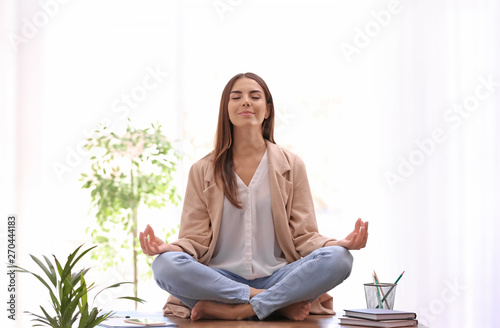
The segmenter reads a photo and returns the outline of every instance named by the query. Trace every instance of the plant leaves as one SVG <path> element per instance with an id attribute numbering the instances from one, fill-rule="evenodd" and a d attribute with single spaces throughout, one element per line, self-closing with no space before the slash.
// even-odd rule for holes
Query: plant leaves
<path id="1" fill-rule="evenodd" d="M 136 302 L 138 302 L 142 304 L 142 303 L 146 303 L 146 301 L 142 299 L 137 297 L 128 296 L 125 296 L 117 298 L 120 299 L 125 299 L 132 300 Z"/>
<path id="2" fill-rule="evenodd" d="M 47 269 L 43 263 L 36 257 L 32 255 L 30 255 L 31 257 L 44 272 L 53 284 L 56 286 L 56 278 L 49 269 Z"/>
<path id="3" fill-rule="evenodd" d="M 43 256 L 51 273 L 51 275 L 55 278 L 52 280 L 51 278 L 51 281 L 56 288 L 57 284 L 57 275 L 54 267 L 50 260 L 44 255 L 45 256 Z"/>
<path id="4" fill-rule="evenodd" d="M 89 312 L 89 306 L 87 301 L 88 291 L 94 288 L 94 283 L 88 284 L 84 277 L 90 268 L 80 270 L 75 273 L 71 274 L 71 272 L 78 261 L 92 249 L 96 246 L 90 248 L 78 254 L 79 250 L 84 245 L 81 245 L 68 256 L 67 262 L 62 265 L 54 255 L 55 267 L 46 256 L 44 256 L 47 266 L 35 256 L 31 255 L 32 259 L 45 274 L 50 281 L 44 279 L 38 274 L 22 268 L 15 266 L 17 272 L 28 273 L 37 278 L 49 291 L 52 306 L 55 312 L 55 317 L 49 314 L 44 307 L 40 306 L 43 316 L 29 312 L 35 318 L 31 320 L 37 323 L 33 326 L 48 326 L 57 328 L 68 328 L 73 327 L 77 319 L 80 318 L 79 327 L 91 328 L 94 327 L 112 315 L 112 311 L 99 315 L 100 311 L 95 307 Z M 124 282 L 111 285 L 105 289 L 118 287 L 123 284 L 128 284 L 131 282 Z M 127 299 L 142 302 L 139 298 L 124 297 Z M 55 294 L 57 291 L 59 299 Z M 50 284 L 55 286 L 51 288 Z"/>
<path id="5" fill-rule="evenodd" d="M 47 320 L 53 328 L 54 327 L 59 327 L 57 320 L 49 315 L 41 305 L 40 307 L 45 316 L 45 318 L 41 319 L 34 319 L 40 321 Z"/>
<path id="6" fill-rule="evenodd" d="M 118 134 L 108 129 L 99 128 L 96 133 L 89 138 L 88 149 L 97 151 L 91 158 L 90 164 L 91 170 L 91 183 L 85 183 L 82 189 L 89 189 L 92 205 L 96 212 L 96 232 L 92 234 L 93 242 L 102 246 L 91 255 L 94 260 L 98 256 L 103 269 L 111 267 L 121 258 L 118 250 L 131 247 L 129 241 L 135 239 L 133 225 L 130 221 L 129 213 L 143 205 L 153 208 L 161 208 L 169 204 L 177 205 L 181 198 L 174 184 L 176 180 L 172 177 L 176 171 L 176 164 L 181 157 L 163 132 L 160 122 L 151 123 L 151 127 L 136 130 L 129 119 L 125 133 Z M 128 238 L 115 238 L 117 229 L 129 234 Z M 136 254 L 141 250 L 137 242 L 135 250 Z M 144 266 L 149 273 L 151 273 L 150 267 Z"/>
<path id="7" fill-rule="evenodd" d="M 134 284 L 131 282 L 119 282 L 121 283 L 117 283 L 109 286 L 105 288 L 100 291 L 94 296 L 94 301 L 100 293 L 108 289 L 115 288 L 120 286 L 124 284 Z"/>

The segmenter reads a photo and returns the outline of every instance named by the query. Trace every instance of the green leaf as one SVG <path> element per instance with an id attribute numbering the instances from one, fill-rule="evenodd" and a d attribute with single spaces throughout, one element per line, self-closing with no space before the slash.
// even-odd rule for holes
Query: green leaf
<path id="1" fill-rule="evenodd" d="M 97 236 L 94 238 L 95 242 L 96 242 L 100 244 L 109 242 L 109 238 L 105 236 Z"/>
<path id="2" fill-rule="evenodd" d="M 82 271 L 80 275 L 80 277 L 81 285 L 84 286 L 85 293 L 82 296 L 81 300 L 80 300 L 82 305 L 85 306 L 87 306 L 87 289 L 83 271 Z"/>
<path id="3" fill-rule="evenodd" d="M 21 269 L 17 271 L 22 272 L 24 272 L 29 273 L 38 279 L 49 291 L 49 293 L 53 294 L 51 287 L 45 281 L 42 277 L 37 274 L 27 270 L 21 268 L 16 266 L 16 268 L 17 268 Z"/>
<path id="4" fill-rule="evenodd" d="M 120 286 L 124 284 L 134 284 L 131 282 L 119 282 L 121 283 L 117 283 L 109 286 L 103 289 L 97 293 L 94 297 L 94 302 L 95 300 L 100 293 L 108 289 L 115 288 Z"/>
<path id="5" fill-rule="evenodd" d="M 79 280 L 81 279 L 80 276 L 81 275 L 85 276 L 84 275 L 90 270 L 90 268 L 86 268 L 88 269 L 81 270 L 73 274 L 72 273 L 71 279 L 71 283 L 72 285 L 76 285 Z"/>
<path id="6" fill-rule="evenodd" d="M 93 327 L 99 323 L 96 323 L 96 317 L 98 313 L 97 309 L 95 308 L 94 307 L 91 311 L 87 320 L 87 326 L 86 324 L 85 328 L 89 327 Z"/>
<path id="7" fill-rule="evenodd" d="M 85 328 L 89 320 L 88 305 L 89 304 L 85 304 L 85 306 L 80 307 L 80 311 L 81 315 L 78 327 L 81 328 Z"/>
<path id="8" fill-rule="evenodd" d="M 54 279 L 53 281 L 51 280 L 53 282 L 54 286 L 56 286 L 57 280 L 57 275 L 54 267 L 50 260 L 44 255 L 45 256 L 43 256 L 52 275 L 53 275 Z"/>
<path id="9" fill-rule="evenodd" d="M 141 304 L 146 303 L 146 301 L 140 298 L 136 297 L 128 296 L 123 296 L 125 297 L 120 297 L 117 299 L 124 299 L 133 300 L 133 301 L 141 303 Z"/>
<path id="10" fill-rule="evenodd" d="M 84 245 L 82 244 L 71 254 L 68 257 L 68 259 L 65 266 L 62 274 L 61 275 L 61 279 L 66 279 L 68 275 L 69 275 L 71 270 L 78 261 L 86 254 L 97 246 L 94 246 L 84 251 L 72 262 L 80 248 Z"/>
<path id="11" fill-rule="evenodd" d="M 41 305 L 40 307 L 45 316 L 45 318 L 41 319 L 36 319 L 34 320 L 41 321 L 45 320 L 49 322 L 52 327 L 58 327 L 58 325 L 57 320 L 49 315 Z"/>
<path id="12" fill-rule="evenodd" d="M 56 285 L 56 278 L 54 274 L 50 271 L 45 266 L 39 259 L 32 255 L 30 255 L 31 257 L 44 272 L 53 284 L 55 287 Z"/>

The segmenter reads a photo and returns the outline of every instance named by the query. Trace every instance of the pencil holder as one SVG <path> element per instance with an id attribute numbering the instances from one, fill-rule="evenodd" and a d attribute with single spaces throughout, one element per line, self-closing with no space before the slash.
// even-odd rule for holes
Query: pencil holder
<path id="1" fill-rule="evenodd" d="M 365 283 L 364 285 L 365 293 L 367 308 L 372 308 L 393 309 L 394 305 L 396 290 L 396 284 L 390 283 L 382 283 L 378 284 L 370 283 Z"/>

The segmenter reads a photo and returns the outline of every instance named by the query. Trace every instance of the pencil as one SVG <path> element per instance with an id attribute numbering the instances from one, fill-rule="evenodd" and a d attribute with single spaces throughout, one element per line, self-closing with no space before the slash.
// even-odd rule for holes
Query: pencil
<path id="1" fill-rule="evenodd" d="M 385 296 L 384 298 L 383 296 L 382 302 L 386 301 L 385 300 L 391 292 L 395 286 L 399 281 L 402 277 L 405 272 L 404 270 L 397 279 L 392 287 L 390 288 Z"/>
<path id="2" fill-rule="evenodd" d="M 397 284 L 398 282 L 402 277 L 404 275 L 405 271 L 403 271 L 395 282 L 394 284 Z"/>
<path id="3" fill-rule="evenodd" d="M 383 301 L 384 299 L 387 307 L 387 309 L 389 309 L 389 305 L 387 301 L 386 299 L 385 301 L 386 296 L 385 298 L 384 292 L 382 287 L 380 287 L 380 291 L 382 294 L 382 300 L 379 305 L 381 309 L 382 307 L 383 309 Z M 378 285 L 380 285 L 378 277 L 375 271 L 374 270 L 374 275 L 375 283 Z"/>
<path id="4" fill-rule="evenodd" d="M 381 307 L 381 308 L 383 307 L 380 294 L 381 288 L 379 287 L 378 278 L 377 279 L 376 274 L 374 270 L 372 276 L 375 284 L 377 288 L 377 293 L 378 303 L 379 303 L 376 308 Z"/>

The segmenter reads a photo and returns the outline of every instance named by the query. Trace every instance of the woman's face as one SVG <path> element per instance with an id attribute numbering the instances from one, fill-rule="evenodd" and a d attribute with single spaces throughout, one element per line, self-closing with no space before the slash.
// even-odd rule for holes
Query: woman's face
<path id="1" fill-rule="evenodd" d="M 269 117 L 270 111 L 270 106 L 266 102 L 264 91 L 256 81 L 250 78 L 242 77 L 235 81 L 230 93 L 228 105 L 228 110 L 229 118 L 234 127 L 262 127 L 263 120 Z"/>

